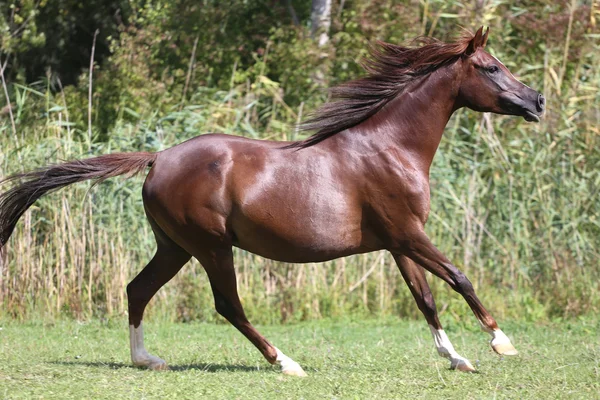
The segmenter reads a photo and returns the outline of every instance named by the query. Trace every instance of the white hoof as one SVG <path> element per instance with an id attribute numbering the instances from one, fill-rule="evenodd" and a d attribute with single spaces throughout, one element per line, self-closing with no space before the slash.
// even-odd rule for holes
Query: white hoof
<path id="1" fill-rule="evenodd" d="M 451 369 L 454 370 L 458 370 L 464 372 L 475 372 L 476 370 L 469 361 L 468 359 L 459 356 L 457 357 L 452 357 L 451 360 Z"/>
<path id="2" fill-rule="evenodd" d="M 492 347 L 495 352 L 500 355 L 504 355 L 511 356 L 516 355 L 519 353 L 518 352 L 511 343 L 506 343 L 508 344 L 500 344 L 496 345 L 492 344 Z"/>
<path id="3" fill-rule="evenodd" d="M 498 329 L 491 333 L 493 337 L 490 344 L 495 352 L 500 355 L 507 355 L 509 356 L 518 354 L 518 352 L 512 344 L 510 340 L 502 331 Z"/>
<path id="4" fill-rule="evenodd" d="M 140 367 L 145 367 L 151 370 L 160 371 L 167 370 L 169 369 L 166 361 L 158 357 L 151 355 L 147 353 L 145 355 L 141 355 L 132 360 L 134 365 Z"/>
<path id="5" fill-rule="evenodd" d="M 299 364 L 295 363 L 295 365 L 291 367 L 286 368 L 282 367 L 282 372 L 283 374 L 291 376 L 306 377 L 307 375 L 303 369 L 301 368 Z"/>
<path id="6" fill-rule="evenodd" d="M 291 376 L 306 377 L 307 375 L 298 363 L 293 360 L 281 352 L 279 349 L 275 348 L 277 352 L 277 356 L 276 361 L 281 366 L 281 370 L 283 374 Z"/>

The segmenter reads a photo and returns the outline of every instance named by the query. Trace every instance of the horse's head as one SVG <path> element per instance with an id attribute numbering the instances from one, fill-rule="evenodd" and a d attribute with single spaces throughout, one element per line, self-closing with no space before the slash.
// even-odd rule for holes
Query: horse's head
<path id="1" fill-rule="evenodd" d="M 463 73 L 459 96 L 459 104 L 478 111 L 521 116 L 526 120 L 538 122 L 545 109 L 545 99 L 543 95 L 517 80 L 506 67 L 495 57 L 484 51 L 488 36 L 489 28 L 484 35 L 482 26 L 472 38 L 462 59 Z"/>

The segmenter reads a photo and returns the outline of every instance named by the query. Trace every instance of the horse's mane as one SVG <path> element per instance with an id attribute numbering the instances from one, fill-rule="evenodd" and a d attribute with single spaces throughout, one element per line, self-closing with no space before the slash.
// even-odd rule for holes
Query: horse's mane
<path id="1" fill-rule="evenodd" d="M 326 103 L 314 112 L 299 128 L 305 131 L 316 131 L 313 135 L 304 140 L 292 143 L 286 148 L 305 148 L 316 144 L 344 130 L 355 126 L 371 117 L 402 92 L 411 81 L 429 74 L 442 66 L 452 63 L 465 53 L 474 35 L 465 30 L 461 36 L 454 43 L 445 43 L 432 38 L 422 37 L 415 39 L 412 46 L 406 47 L 378 41 L 369 50 L 370 55 L 360 63 L 367 73 L 367 76 L 333 87 L 330 91 L 335 101 Z"/>

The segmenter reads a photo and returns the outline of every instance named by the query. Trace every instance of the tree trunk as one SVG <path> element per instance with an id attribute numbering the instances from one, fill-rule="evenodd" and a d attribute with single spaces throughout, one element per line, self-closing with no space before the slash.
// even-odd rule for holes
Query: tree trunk
<path id="1" fill-rule="evenodd" d="M 320 47 L 325 45 L 329 40 L 329 30 L 331 23 L 331 4 L 332 0 L 312 0 L 312 7 L 311 15 L 312 25 L 312 36 L 317 40 Z"/>
<path id="2" fill-rule="evenodd" d="M 291 0 L 284 0 L 284 3 L 286 7 L 287 8 L 291 18 L 294 25 L 295 26 L 299 26 L 300 24 L 299 20 L 291 2 Z"/>

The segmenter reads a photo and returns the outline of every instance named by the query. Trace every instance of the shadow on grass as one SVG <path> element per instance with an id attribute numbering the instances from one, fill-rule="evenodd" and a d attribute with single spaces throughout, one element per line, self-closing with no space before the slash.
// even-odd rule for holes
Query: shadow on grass
<path id="1" fill-rule="evenodd" d="M 271 368 L 259 368 L 243 365 L 232 365 L 205 363 L 196 363 L 192 364 L 169 365 L 169 371 L 178 371 L 199 370 L 209 372 L 233 371 L 260 372 L 271 371 Z M 137 367 L 131 364 L 127 364 L 118 362 L 97 362 L 75 361 L 53 361 L 49 364 L 69 366 L 81 366 L 112 369 L 132 369 L 147 370 L 143 367 Z"/>

